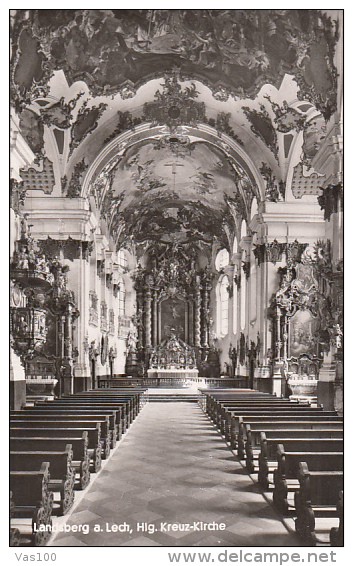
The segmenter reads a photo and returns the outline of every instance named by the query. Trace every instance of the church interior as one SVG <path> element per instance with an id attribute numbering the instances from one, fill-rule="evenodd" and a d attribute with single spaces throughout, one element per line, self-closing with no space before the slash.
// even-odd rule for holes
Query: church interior
<path id="1" fill-rule="evenodd" d="M 334 10 L 32 9 L 10 11 L 10 427 L 11 545 L 64 546 L 262 546 L 343 545 L 343 152 L 342 148 L 343 76 L 343 10 Z M 119 524 L 119 533 L 93 532 L 99 516 Z M 188 533 L 185 524 L 198 523 Z M 311 480 L 311 500 L 306 491 Z"/>

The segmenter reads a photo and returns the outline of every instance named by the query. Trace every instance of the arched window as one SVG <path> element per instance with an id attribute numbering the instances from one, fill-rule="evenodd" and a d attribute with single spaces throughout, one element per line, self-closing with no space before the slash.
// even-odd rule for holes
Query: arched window
<path id="1" fill-rule="evenodd" d="M 229 303 L 229 295 L 228 291 L 229 285 L 229 280 L 227 276 L 223 276 L 219 283 L 218 311 L 219 311 L 218 317 L 219 323 L 219 332 L 222 337 L 228 334 L 228 325 L 229 321 L 228 317 Z"/>
<path id="2" fill-rule="evenodd" d="M 227 266 L 229 263 L 229 252 L 224 248 L 219 251 L 216 257 L 215 264 L 216 269 L 219 271 L 223 268 Z"/>
<path id="3" fill-rule="evenodd" d="M 125 315 L 126 297 L 126 292 L 125 285 L 123 280 L 122 279 L 119 283 L 118 298 L 118 312 L 119 316 L 123 316 Z"/>
<path id="4" fill-rule="evenodd" d="M 122 267 L 125 268 L 127 268 L 127 258 L 124 250 L 122 249 L 118 251 L 117 256 L 117 264 Z"/>

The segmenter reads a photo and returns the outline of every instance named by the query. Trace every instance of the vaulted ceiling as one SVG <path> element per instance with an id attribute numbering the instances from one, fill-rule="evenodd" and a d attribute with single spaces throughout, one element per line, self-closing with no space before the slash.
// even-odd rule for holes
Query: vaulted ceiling
<path id="1" fill-rule="evenodd" d="M 237 220 L 248 217 L 252 200 L 283 199 L 291 146 L 304 131 L 304 160 L 312 158 L 318 133 L 311 140 L 308 125 L 315 116 L 324 122 L 335 110 L 337 81 L 334 60 L 338 26 L 326 14 L 317 10 L 16 10 L 12 15 L 11 101 L 20 117 L 21 131 L 39 160 L 46 177 L 38 184 L 39 173 L 23 171 L 23 178 L 29 189 L 71 197 L 88 196 L 119 246 L 127 239 L 187 243 L 199 241 L 210 243 L 216 238 L 226 247 Z"/>

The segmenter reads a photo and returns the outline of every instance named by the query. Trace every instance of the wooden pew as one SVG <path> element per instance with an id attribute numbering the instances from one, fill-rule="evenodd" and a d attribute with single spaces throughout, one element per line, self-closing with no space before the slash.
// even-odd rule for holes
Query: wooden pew
<path id="1" fill-rule="evenodd" d="M 298 476 L 300 487 L 295 493 L 294 499 L 296 515 L 295 526 L 298 536 L 308 544 L 315 546 L 319 541 L 315 531 L 317 527 L 316 523 L 318 518 L 329 518 L 335 520 L 337 516 L 337 506 L 341 492 L 343 492 L 343 471 L 310 471 L 306 462 L 299 462 Z"/>
<path id="2" fill-rule="evenodd" d="M 12 497 L 12 493 L 10 490 L 10 529 L 9 546 L 12 547 L 16 547 L 20 545 L 20 532 L 18 528 L 12 527 L 11 526 L 11 520 L 14 515 L 15 507 Z"/>
<path id="3" fill-rule="evenodd" d="M 18 411 L 11 410 L 10 413 L 11 418 L 22 419 L 26 420 L 27 416 L 43 418 L 50 417 L 54 417 L 59 420 L 69 418 L 69 420 L 76 420 L 84 422 L 93 418 L 98 418 L 97 422 L 103 419 L 107 416 L 109 421 L 109 428 L 111 432 L 111 448 L 114 448 L 116 441 L 121 439 L 122 431 L 120 420 L 120 414 L 119 410 L 107 409 L 102 409 L 98 410 L 92 409 L 88 411 L 85 409 L 64 409 L 66 408 L 56 409 L 48 407 L 39 408 L 33 407 L 29 407 Z"/>
<path id="4" fill-rule="evenodd" d="M 276 419 L 271 422 L 264 422 L 259 418 L 259 422 L 250 422 L 245 418 L 245 423 L 242 417 L 239 421 L 238 445 L 237 452 L 240 459 L 244 459 L 248 444 L 250 448 L 260 446 L 260 432 L 269 432 L 268 438 L 279 431 L 282 436 L 293 437 L 297 434 L 293 430 L 302 431 L 300 436 L 304 438 L 312 436 L 312 431 L 322 431 L 319 433 L 327 438 L 331 437 L 336 438 L 343 438 L 343 422 L 337 422 L 332 426 L 330 421 L 325 420 L 305 421 L 301 423 L 299 419 L 294 417 L 288 418 L 281 421 Z"/>
<path id="5" fill-rule="evenodd" d="M 271 420 L 279 420 L 285 417 L 296 417 L 299 421 L 308 418 L 325 418 L 333 416 L 337 416 L 337 413 L 333 411 L 325 411 L 321 408 L 305 407 L 307 408 L 294 409 L 293 411 L 289 410 L 281 411 L 283 410 L 267 410 L 265 411 L 256 409 L 233 411 L 231 412 L 230 439 L 232 449 L 237 449 L 237 441 L 239 430 L 239 420 L 248 418 L 249 417 L 255 417 L 258 419 L 263 419 L 267 418 Z"/>
<path id="6" fill-rule="evenodd" d="M 253 473 L 255 469 L 254 448 L 259 454 L 259 450 L 261 443 L 261 435 L 265 434 L 267 441 L 280 436 L 284 444 L 287 440 L 294 439 L 298 439 L 302 441 L 302 448 L 307 439 L 320 439 L 322 438 L 336 440 L 343 440 L 343 430 L 329 429 L 314 430 L 310 429 L 298 429 L 297 427 L 285 430 L 278 431 L 274 424 L 272 428 L 268 426 L 265 430 L 264 426 L 262 430 L 252 431 L 250 425 L 246 425 L 246 436 L 247 438 L 245 447 L 246 465 L 249 473 Z"/>
<path id="7" fill-rule="evenodd" d="M 33 452 L 47 451 L 54 452 L 65 451 L 67 444 L 72 444 L 73 455 L 72 466 L 79 477 L 78 489 L 84 489 L 88 486 L 90 479 L 90 458 L 88 452 L 88 434 L 85 430 L 81 436 L 67 438 L 38 436 L 39 437 L 10 437 L 10 451 L 26 451 Z"/>
<path id="8" fill-rule="evenodd" d="M 82 436 L 83 432 L 87 432 L 88 442 L 87 451 L 91 460 L 93 468 L 92 472 L 98 472 L 101 467 L 101 454 L 102 450 L 100 436 L 100 423 L 96 423 L 94 427 L 90 428 L 85 425 L 81 425 L 81 427 L 71 429 L 67 427 L 63 428 L 50 428 L 49 422 L 46 428 L 36 428 L 30 425 L 29 427 L 10 427 L 10 435 L 14 437 L 21 436 L 25 438 L 30 437 L 44 437 L 49 439 L 53 437 L 70 439 L 72 437 Z"/>
<path id="9" fill-rule="evenodd" d="M 271 424 L 275 422 L 278 430 L 282 429 L 287 427 L 287 423 L 294 422 L 300 423 L 302 428 L 316 428 L 317 422 L 319 428 L 325 423 L 332 428 L 342 428 L 343 424 L 343 417 L 336 415 L 338 414 L 327 415 L 319 413 L 301 415 L 298 417 L 297 413 L 284 414 L 267 416 L 257 415 L 238 416 L 238 433 L 237 437 L 241 436 L 245 437 L 245 424 L 249 424 L 253 430 L 258 430 L 261 425 Z M 229 440 L 231 430 L 226 436 L 226 440 Z"/>
<path id="10" fill-rule="evenodd" d="M 12 493 L 13 509 L 13 519 L 25 518 L 31 522 L 31 542 L 36 546 L 43 546 L 50 536 L 51 532 L 52 521 L 51 517 L 53 500 L 53 494 L 49 489 L 49 462 L 43 462 L 37 470 L 23 471 L 10 471 L 10 489 Z M 17 520 L 15 525 L 19 527 Z"/>
<path id="11" fill-rule="evenodd" d="M 113 403 L 120 407 L 122 407 L 127 428 L 136 417 L 139 404 L 138 401 L 138 397 L 132 397 L 128 395 L 110 396 L 112 395 L 98 395 L 90 393 L 81 393 L 68 396 L 64 396 L 54 401 L 48 401 L 51 403 L 59 402 L 57 403 L 66 402 L 74 402 L 80 404 L 92 403 L 97 404 Z"/>
<path id="12" fill-rule="evenodd" d="M 64 451 L 55 452 L 41 451 L 10 451 L 10 471 L 33 471 L 37 469 L 41 466 L 41 462 L 46 461 L 50 463 L 50 477 L 48 485 L 49 490 L 54 493 L 59 492 L 60 496 L 59 509 L 59 513 L 63 515 L 69 511 L 74 502 L 74 494 L 75 472 L 72 466 L 73 453 L 71 444 L 67 444 Z"/>
<path id="13" fill-rule="evenodd" d="M 249 409 L 267 410 L 272 409 L 278 411 L 282 409 L 285 411 L 292 410 L 300 410 L 300 408 L 310 408 L 310 405 L 293 402 L 286 400 L 277 400 L 279 401 L 261 402 L 255 402 L 251 401 L 225 404 L 221 403 L 217 403 L 215 407 L 215 423 L 219 428 L 222 434 L 224 434 L 228 424 L 232 410 Z"/>
<path id="14" fill-rule="evenodd" d="M 275 437 L 268 438 L 264 432 L 260 432 L 260 452 L 258 462 L 259 465 L 258 478 L 259 483 L 264 490 L 268 489 L 269 484 L 268 475 L 271 468 L 275 469 L 277 464 L 277 445 L 282 444 L 287 452 L 299 452 L 304 450 L 308 452 L 343 452 L 343 438 L 327 438 L 321 437 L 321 430 L 316 438 L 286 438 L 281 436 L 281 431 L 278 431 Z"/>
<path id="15" fill-rule="evenodd" d="M 303 443 L 303 450 L 299 452 L 286 452 L 282 443 L 277 445 L 277 467 L 274 471 L 273 476 L 274 489 L 273 490 L 273 501 L 275 505 L 283 514 L 287 514 L 289 509 L 288 492 L 298 488 L 298 482 L 297 477 L 298 475 L 299 463 L 305 461 L 310 469 L 314 471 L 330 471 L 343 471 L 343 452 L 308 452 L 305 448 L 305 443 Z"/>
<path id="16" fill-rule="evenodd" d="M 132 414 L 133 418 L 135 418 L 146 401 L 146 397 L 144 392 L 128 392 L 122 391 L 118 393 L 115 391 L 106 390 L 102 393 L 98 391 L 89 391 L 76 394 L 71 397 L 77 398 L 106 400 L 107 399 L 112 400 L 116 400 L 129 398 L 131 400 L 132 408 Z"/>
<path id="17" fill-rule="evenodd" d="M 344 530 L 343 499 L 343 491 L 339 491 L 339 497 L 336 508 L 337 512 L 337 515 L 339 519 L 339 524 L 338 528 L 332 526 L 330 533 L 330 542 L 331 546 L 344 546 L 343 535 L 344 537 Z"/>
<path id="18" fill-rule="evenodd" d="M 128 427 L 127 420 L 127 415 L 126 413 L 127 409 L 126 404 L 122 403 L 106 402 L 97 402 L 92 401 L 80 402 L 69 400 L 63 400 L 61 401 L 58 400 L 54 401 L 42 401 L 35 403 L 34 409 L 50 409 L 55 411 L 70 410 L 75 413 L 76 410 L 88 412 L 88 414 L 92 411 L 112 410 L 116 411 L 117 416 L 116 420 L 120 425 L 121 434 L 125 433 Z"/>
<path id="19" fill-rule="evenodd" d="M 252 390 L 236 390 L 232 389 L 224 390 L 218 390 L 206 389 L 199 388 L 200 398 L 200 405 L 205 413 L 209 414 L 210 409 L 210 405 L 217 400 L 238 399 L 247 399 L 260 398 L 266 398 L 273 397 L 275 396 L 265 393 L 259 392 Z"/>
<path id="20" fill-rule="evenodd" d="M 222 429 L 226 425 L 221 421 L 226 421 L 228 414 L 232 412 L 232 410 L 249 409 L 259 409 L 265 410 L 272 409 L 278 410 L 282 408 L 286 409 L 293 408 L 310 408 L 310 404 L 303 404 L 296 401 L 292 401 L 280 399 L 267 401 L 250 400 L 246 401 L 238 401 L 218 402 L 213 405 L 212 419 L 218 427 Z"/>
<path id="21" fill-rule="evenodd" d="M 114 392 L 107 390 L 103 393 L 96 390 L 94 391 L 88 391 L 65 396 L 58 399 L 55 401 L 68 400 L 84 400 L 82 401 L 92 400 L 96 402 L 104 401 L 111 401 L 119 403 L 125 403 L 132 418 L 132 419 L 136 417 L 140 409 L 141 401 L 141 392 L 128 392 L 124 391 Z"/>
<path id="22" fill-rule="evenodd" d="M 91 420 L 73 420 L 65 419 L 57 420 L 57 418 L 48 416 L 48 417 L 40 419 L 38 418 L 28 417 L 25 419 L 18 419 L 10 418 L 10 426 L 16 428 L 39 428 L 44 429 L 48 428 L 53 429 L 76 429 L 80 428 L 86 430 L 86 426 L 90 429 L 100 427 L 100 441 L 102 449 L 101 456 L 104 460 L 109 456 L 111 443 L 111 432 L 109 428 L 109 422 L 107 416 L 105 420 L 96 420 L 93 416 Z"/>
<path id="23" fill-rule="evenodd" d="M 310 406 L 307 404 L 300 404 L 298 401 L 292 402 L 286 399 L 280 399 L 275 397 L 270 399 L 256 399 L 234 400 L 222 401 L 218 400 L 211 402 L 210 406 L 209 415 L 210 417 L 217 426 L 222 426 L 222 418 L 225 419 L 226 413 L 231 411 L 232 409 L 237 410 L 241 408 L 253 408 L 266 409 L 275 405 L 277 408 L 291 406 Z"/>
<path id="24" fill-rule="evenodd" d="M 82 393 L 87 394 L 98 394 L 103 396 L 107 396 L 111 397 L 112 395 L 123 394 L 133 396 L 134 399 L 137 395 L 138 401 L 138 412 L 145 405 L 148 400 L 148 387 L 142 387 L 134 386 L 133 389 L 121 387 L 118 391 L 114 388 L 109 388 L 91 390 Z"/>
<path id="25" fill-rule="evenodd" d="M 42 401 L 35 404 L 34 408 L 37 409 L 41 408 L 50 409 L 55 411 L 70 410 L 73 412 L 80 411 L 84 411 L 89 414 L 93 411 L 112 410 L 116 411 L 118 418 L 115 420 L 120 423 L 121 433 L 125 433 L 128 427 L 127 409 L 126 404 L 107 401 L 108 402 L 81 401 L 83 402 L 63 400 L 49 401 Z"/>

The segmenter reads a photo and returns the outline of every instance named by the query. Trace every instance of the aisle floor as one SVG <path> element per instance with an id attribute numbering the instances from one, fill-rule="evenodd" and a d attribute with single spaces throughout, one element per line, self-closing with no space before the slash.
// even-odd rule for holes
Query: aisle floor
<path id="1" fill-rule="evenodd" d="M 56 533 L 49 542 L 50 546 L 219 546 L 301 546 L 295 534 L 288 532 L 275 510 L 264 498 L 241 464 L 237 460 L 211 422 L 196 403 L 184 402 L 148 403 L 111 454 L 110 458 L 86 491 L 81 501 L 67 518 L 62 518 L 61 523 L 69 531 Z M 206 523 L 215 529 L 225 525 L 224 530 L 210 530 Z M 71 532 L 79 528 L 82 532 Z"/>

